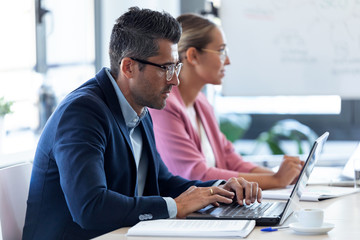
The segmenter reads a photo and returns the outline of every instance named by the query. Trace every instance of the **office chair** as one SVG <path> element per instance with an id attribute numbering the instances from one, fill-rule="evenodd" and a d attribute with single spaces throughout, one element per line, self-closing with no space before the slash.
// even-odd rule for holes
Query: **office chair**
<path id="1" fill-rule="evenodd" d="M 0 210 L 1 232 L 3 240 L 20 240 L 22 237 L 22 233 L 25 219 L 26 207 L 26 203 L 28 195 L 31 173 L 32 167 L 32 163 L 23 163 L 1 169 L 0 170 Z"/>

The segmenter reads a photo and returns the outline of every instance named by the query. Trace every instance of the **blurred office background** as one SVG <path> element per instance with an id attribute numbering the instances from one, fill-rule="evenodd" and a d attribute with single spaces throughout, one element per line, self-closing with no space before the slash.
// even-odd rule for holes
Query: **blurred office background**
<path id="1" fill-rule="evenodd" d="M 0 139 L 0 164 L 32 158 L 38 137 L 49 116 L 65 95 L 90 78 L 104 66 L 109 66 L 108 53 L 108 44 L 111 30 L 115 19 L 132 6 L 167 11 L 175 17 L 182 13 L 191 12 L 198 13 L 211 18 L 222 26 L 227 37 L 231 65 L 227 67 L 223 86 L 208 86 L 204 90 L 218 115 L 224 121 L 242 122 L 241 141 L 234 140 L 242 154 L 252 154 L 255 140 L 281 120 L 287 119 L 300 124 L 290 126 L 305 126 L 313 130 L 319 135 L 325 131 L 330 131 L 330 140 L 336 142 L 336 151 L 343 151 L 350 155 L 360 136 L 360 37 L 360 2 L 355 0 L 342 1 L 334 0 L 270 0 L 266 1 L 254 0 L 170 0 L 61 0 L 13 0 L 0 2 L 0 97 L 13 102 L 12 113 L 5 116 L 0 127 L 5 136 Z"/>

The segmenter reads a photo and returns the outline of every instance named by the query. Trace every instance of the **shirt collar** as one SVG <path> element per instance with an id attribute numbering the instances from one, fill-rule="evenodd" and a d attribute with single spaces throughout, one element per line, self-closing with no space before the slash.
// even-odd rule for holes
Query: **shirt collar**
<path id="1" fill-rule="evenodd" d="M 145 106 L 144 109 L 140 115 L 139 117 L 133 108 L 132 108 L 124 96 L 117 84 L 116 81 L 111 74 L 109 68 L 105 68 L 107 74 L 109 78 L 110 79 L 116 93 L 121 109 L 127 127 L 131 129 L 136 127 L 145 116 L 147 114 L 148 110 Z"/>

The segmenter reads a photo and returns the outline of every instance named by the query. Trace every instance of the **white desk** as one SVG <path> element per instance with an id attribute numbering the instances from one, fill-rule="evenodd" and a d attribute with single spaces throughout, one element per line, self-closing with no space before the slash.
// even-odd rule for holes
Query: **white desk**
<path id="1" fill-rule="evenodd" d="M 329 239 L 336 240 L 343 239 L 348 240 L 359 239 L 360 233 L 360 193 L 350 195 L 319 202 L 301 202 L 301 207 L 305 208 L 308 207 L 317 207 L 325 210 L 325 217 L 324 221 L 335 224 L 335 228 L 326 234 L 318 235 L 303 235 L 295 233 L 292 229 L 284 229 L 273 232 L 262 232 L 259 230 L 263 227 L 256 227 L 246 239 L 264 239 L 268 240 L 291 239 L 310 239 L 325 240 Z M 177 238 L 155 237 L 125 237 L 128 228 L 122 228 L 96 238 L 98 240 L 138 240 L 142 239 L 149 240 L 165 240 L 169 239 L 174 240 L 181 240 L 188 239 L 197 240 L 203 238 Z M 292 216 L 286 220 L 285 225 L 295 221 Z M 211 238 L 214 239 L 222 239 L 220 238 Z"/>

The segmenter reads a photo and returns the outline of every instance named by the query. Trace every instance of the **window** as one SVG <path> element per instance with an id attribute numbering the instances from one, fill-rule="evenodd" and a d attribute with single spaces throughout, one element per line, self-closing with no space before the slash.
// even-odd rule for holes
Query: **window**
<path id="1" fill-rule="evenodd" d="M 53 98 L 53 108 L 68 93 L 93 76 L 95 72 L 94 63 L 95 56 L 94 37 L 94 1 L 81 0 L 77 1 L 63 0 L 64 1 L 46 0 L 29 1 L 25 0 L 13 0 L 11 1 L 1 1 L 0 6 L 0 27 L 2 31 L 0 49 L 0 97 L 4 96 L 6 100 L 13 101 L 12 114 L 5 115 L 4 126 L 6 135 L 0 150 L 0 165 L 4 165 L 3 161 L 24 159 L 28 160 L 32 159 L 38 136 L 51 111 L 45 109 L 46 101 L 44 101 L 44 93 Z M 41 23 L 36 21 L 36 9 L 38 2 L 45 11 Z M 35 71 L 39 66 L 43 67 L 41 73 Z M 14 153 L 18 153 L 16 157 L 10 157 Z"/>
<path id="2" fill-rule="evenodd" d="M 5 116 L 5 125 L 6 131 L 11 130 L 15 130 L 31 128 L 36 128 L 38 120 L 36 103 L 37 99 L 37 92 L 42 81 L 42 76 L 32 71 L 36 61 L 35 40 L 35 15 L 34 4 L 32 1 L 20 0 L 4 1 L 0 3 L 0 28 L 2 32 L 0 48 L 1 55 L 0 60 L 0 95 L 6 99 L 14 102 L 12 107 L 13 113 Z"/>

